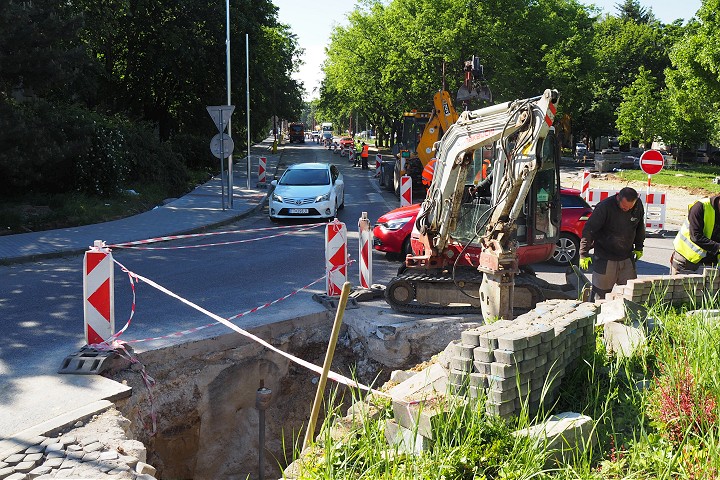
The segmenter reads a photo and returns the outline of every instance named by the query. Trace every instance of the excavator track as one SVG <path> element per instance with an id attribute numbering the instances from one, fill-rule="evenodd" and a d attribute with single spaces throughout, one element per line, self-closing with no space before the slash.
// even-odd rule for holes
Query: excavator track
<path id="1" fill-rule="evenodd" d="M 390 280 L 385 290 L 385 299 L 392 309 L 399 312 L 415 314 L 436 315 L 482 314 L 478 297 L 480 285 L 482 281 L 482 272 L 464 270 L 455 274 L 454 278 L 450 272 L 444 272 L 439 274 L 407 272 L 399 275 Z M 533 275 L 525 273 L 520 273 L 515 276 L 515 312 L 522 312 L 530 310 L 538 303 L 548 298 L 567 298 L 561 288 L 549 284 Z M 437 291 L 442 298 L 447 298 L 441 293 L 453 291 L 456 302 L 427 302 L 419 301 L 418 297 L 423 298 L 422 291 Z M 461 293 L 461 289 L 476 298 L 471 298 Z"/>

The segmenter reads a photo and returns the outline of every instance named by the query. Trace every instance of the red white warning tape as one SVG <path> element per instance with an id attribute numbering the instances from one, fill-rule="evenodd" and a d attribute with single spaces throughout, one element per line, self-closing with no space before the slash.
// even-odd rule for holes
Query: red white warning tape
<path id="1" fill-rule="evenodd" d="M 142 249 L 142 245 L 180 239 L 195 238 L 210 236 L 243 233 L 252 233 L 262 231 L 294 228 L 307 227 L 298 231 L 305 230 L 318 227 L 324 225 L 322 222 L 318 224 L 291 225 L 242 230 L 238 230 L 192 234 L 165 236 L 130 242 L 106 245 L 111 248 L 129 248 Z M 191 247 L 181 247 L 184 248 L 197 248 L 200 246 L 193 246 Z M 258 239 L 242 241 L 244 242 L 258 240 Z M 211 245 L 202 245 L 206 247 Z M 263 237 L 266 238 L 273 238 L 271 237 Z"/>
<path id="2" fill-rule="evenodd" d="M 136 280 L 140 280 L 157 289 L 169 296 L 212 318 L 218 322 L 248 338 L 262 345 L 266 348 L 286 358 L 291 361 L 312 371 L 319 374 L 323 373 L 322 368 L 288 353 L 283 351 L 262 339 L 250 333 L 227 320 L 180 296 L 151 280 L 135 273 L 131 274 Z M 352 387 L 358 388 L 384 396 L 388 396 L 386 393 L 378 391 L 335 372 L 330 371 L 327 376 L 338 383 Z M 116 261 L 124 270 L 130 272 L 123 265 Z"/>

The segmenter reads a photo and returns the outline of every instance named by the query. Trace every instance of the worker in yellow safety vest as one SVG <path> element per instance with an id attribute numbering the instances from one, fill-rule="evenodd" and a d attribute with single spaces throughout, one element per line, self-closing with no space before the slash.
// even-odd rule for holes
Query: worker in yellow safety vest
<path id="1" fill-rule="evenodd" d="M 720 210 L 720 195 L 695 201 L 688 206 L 688 215 L 673 242 L 674 250 L 670 261 L 672 274 L 691 274 L 696 272 L 701 265 L 712 265 L 718 263 L 720 251 L 720 226 L 716 219 Z"/>

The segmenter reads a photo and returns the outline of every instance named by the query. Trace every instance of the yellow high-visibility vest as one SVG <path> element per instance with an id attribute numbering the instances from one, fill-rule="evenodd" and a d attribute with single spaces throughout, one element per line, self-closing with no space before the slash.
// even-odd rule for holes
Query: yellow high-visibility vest
<path id="1" fill-rule="evenodd" d="M 691 239 L 688 219 L 686 218 L 680 230 L 673 241 L 674 249 L 690 262 L 695 263 L 699 263 L 707 256 L 707 251 L 695 244 Z M 714 229 L 715 217 L 714 209 L 710 202 L 709 198 L 699 200 L 703 204 L 704 220 L 703 233 L 707 238 L 711 238 Z M 688 206 L 688 211 L 697 202 L 697 201 Z"/>

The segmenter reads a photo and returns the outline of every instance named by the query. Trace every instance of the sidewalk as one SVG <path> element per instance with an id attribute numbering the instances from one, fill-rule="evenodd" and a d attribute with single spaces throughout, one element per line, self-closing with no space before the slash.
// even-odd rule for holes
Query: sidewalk
<path id="1" fill-rule="evenodd" d="M 219 175 L 179 199 L 134 216 L 104 223 L 63 229 L 0 236 L 0 264 L 8 264 L 64 255 L 84 253 L 96 240 L 103 240 L 107 245 L 158 237 L 194 233 L 206 228 L 231 222 L 250 214 L 263 207 L 267 194 L 267 188 L 257 187 L 258 156 L 266 156 L 268 166 L 277 166 L 282 150 L 273 155 L 269 149 L 273 141 L 269 138 L 251 148 L 251 168 L 250 189 L 247 188 L 247 169 L 245 157 L 234 157 L 233 180 L 233 208 L 222 209 L 222 185 Z"/>
<path id="2" fill-rule="evenodd" d="M 219 175 L 181 198 L 147 212 L 128 218 L 94 225 L 14 235 L 0 236 L 0 264 L 12 264 L 71 254 L 82 254 L 96 240 L 102 240 L 109 244 L 120 243 L 195 232 L 234 221 L 257 211 L 265 206 L 268 188 L 256 186 L 259 157 L 266 156 L 270 174 L 274 173 L 282 153 L 272 154 L 269 148 L 273 142 L 269 138 L 251 148 L 250 189 L 247 188 L 247 164 L 244 157 L 236 157 L 233 172 L 233 208 L 222 209 L 221 184 Z M 111 402 L 130 395 L 129 387 L 97 375 L 60 375 L 54 373 L 56 365 L 48 366 L 42 352 L 35 354 L 29 353 L 23 368 L 5 368 L 0 361 L 0 454 L 25 446 L 39 435 L 61 426 L 74 423 L 77 419 L 108 408 Z"/>

